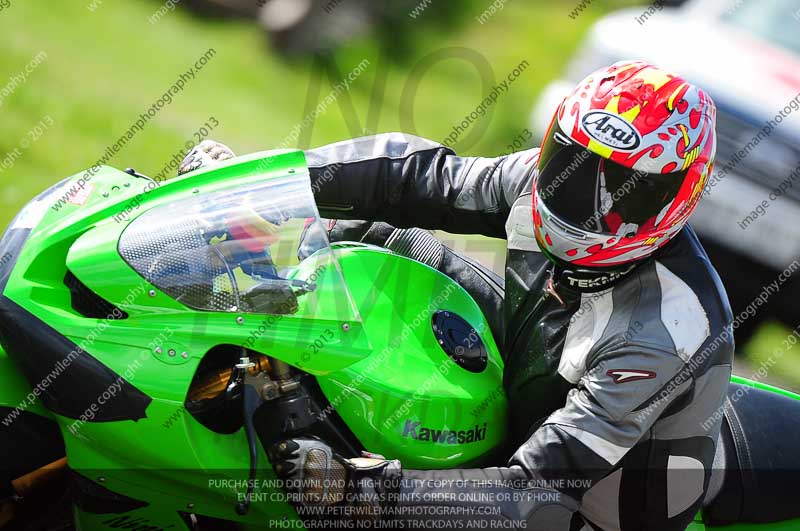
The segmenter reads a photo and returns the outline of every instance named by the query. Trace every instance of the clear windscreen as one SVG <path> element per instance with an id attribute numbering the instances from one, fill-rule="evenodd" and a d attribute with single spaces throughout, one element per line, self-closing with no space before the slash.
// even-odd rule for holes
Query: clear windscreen
<path id="1" fill-rule="evenodd" d="M 357 315 L 316 208 L 308 176 L 297 175 L 195 196 L 151 209 L 136 219 L 124 230 L 119 243 L 119 254 L 144 278 L 177 301 L 191 308 L 210 311 L 288 315 L 296 315 L 321 319 L 355 320 Z"/>

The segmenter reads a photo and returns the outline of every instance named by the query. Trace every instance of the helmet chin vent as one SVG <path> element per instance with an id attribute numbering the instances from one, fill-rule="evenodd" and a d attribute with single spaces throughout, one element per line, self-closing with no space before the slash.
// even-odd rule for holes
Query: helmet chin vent
<path id="1" fill-rule="evenodd" d="M 79 280 L 71 271 L 68 271 L 64 279 L 64 283 L 69 290 L 71 295 L 71 305 L 74 310 L 83 316 L 89 318 L 115 320 L 128 318 L 128 314 L 121 310 L 111 303 L 100 297 Z"/>

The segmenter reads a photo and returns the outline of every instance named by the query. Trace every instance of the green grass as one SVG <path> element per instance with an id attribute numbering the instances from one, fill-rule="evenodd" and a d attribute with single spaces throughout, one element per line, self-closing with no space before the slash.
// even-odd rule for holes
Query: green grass
<path id="1" fill-rule="evenodd" d="M 288 62 L 271 52 L 262 31 L 250 20 L 218 21 L 198 17 L 179 7 L 152 26 L 146 20 L 161 4 L 157 2 L 106 2 L 90 13 L 84 0 L 46 4 L 19 1 L 0 13 L 3 29 L 0 35 L 0 83 L 23 68 L 38 51 L 47 52 L 47 59 L 0 108 L 3 124 L 0 134 L 0 154 L 13 150 L 32 125 L 48 114 L 56 123 L 11 169 L 1 172 L 0 225 L 8 222 L 14 211 L 38 191 L 62 177 L 88 167 L 208 48 L 215 48 L 217 55 L 185 90 L 112 159 L 111 164 L 119 167 L 132 166 L 145 173 L 154 173 L 212 115 L 222 123 L 212 136 L 228 143 L 237 153 L 265 149 L 280 143 L 302 117 L 312 70 L 310 59 Z M 365 57 L 371 64 L 340 102 L 351 101 L 362 128 L 366 122 L 376 70 L 388 69 L 388 82 L 375 129 L 382 131 L 396 130 L 407 124 L 398 113 L 410 69 L 432 51 L 448 47 L 470 47 L 485 57 L 499 80 L 525 59 L 531 66 L 496 105 L 486 133 L 469 152 L 491 154 L 505 151 L 505 145 L 523 129 L 534 97 L 546 81 L 559 74 L 565 60 L 579 43 L 578 37 L 601 11 L 597 9 L 567 25 L 566 5 L 532 6 L 522 2 L 512 2 L 483 26 L 472 21 L 443 37 L 422 22 L 403 64 L 382 59 L 372 40 L 361 40 L 336 54 L 338 69 L 346 74 Z M 417 134 L 441 140 L 483 97 L 476 69 L 464 61 L 453 59 L 437 63 L 423 77 L 412 109 Z M 363 132 L 347 127 L 341 108 L 333 104 L 315 123 L 308 143 L 317 146 Z M 319 95 L 323 98 L 332 89 L 326 78 Z M 474 3 L 475 15 L 482 11 L 483 3 Z"/>
<path id="2" fill-rule="evenodd" d="M 756 333 L 751 341 L 744 348 L 748 351 L 747 367 L 737 367 L 738 373 L 742 376 L 770 383 L 797 391 L 800 387 L 800 342 L 800 338 L 791 334 L 787 328 L 773 321 L 762 326 Z"/>
<path id="3" fill-rule="evenodd" d="M 53 119 L 53 126 L 20 157 L 13 167 L 0 172 L 0 225 L 5 226 L 18 209 L 34 195 L 61 178 L 87 168 L 148 109 L 201 54 L 213 47 L 217 55 L 164 109 L 109 162 L 118 168 L 131 167 L 154 176 L 212 115 L 220 124 L 210 136 L 229 144 L 238 154 L 269 148 L 281 143 L 305 114 L 307 90 L 312 78 L 312 59 L 286 61 L 270 50 L 262 31 L 251 20 L 215 20 L 197 17 L 180 6 L 152 26 L 146 19 L 163 4 L 157 1 L 104 1 L 93 13 L 87 9 L 88 0 L 43 3 L 12 0 L 12 6 L 0 12 L 0 89 L 41 50 L 48 57 L 0 107 L 0 157 L 18 147 L 29 130 L 46 115 Z M 369 110 L 379 109 L 374 131 L 406 130 L 441 141 L 483 99 L 479 73 L 466 60 L 450 59 L 437 63 L 424 73 L 411 106 L 403 96 L 415 65 L 437 50 L 452 47 L 470 48 L 485 58 L 498 82 L 524 59 L 531 65 L 475 128 L 487 128 L 472 146 L 455 145 L 462 154 L 498 155 L 527 125 L 528 115 L 535 98 L 547 81 L 559 75 L 581 40 L 582 33 L 605 11 L 636 3 L 628 0 L 595 3 L 575 21 L 567 16 L 577 2 L 527 2 L 511 0 L 483 26 L 473 20 L 487 7 L 489 2 L 470 0 L 460 3 L 460 22 L 435 17 L 432 12 L 393 30 L 406 35 L 402 57 L 382 55 L 373 39 L 365 38 L 351 44 L 334 55 L 339 71 L 345 74 L 366 58 L 371 64 L 336 105 L 330 106 L 304 134 L 298 147 L 320 145 L 364 133 Z M 459 239 L 454 245 L 501 269 L 497 243 Z M 774 350 L 785 332 L 770 326 L 746 349 L 756 357 Z M 785 356 L 781 372 L 794 389 L 800 388 L 798 351 L 793 350 Z M 375 76 L 378 71 L 387 73 L 386 91 L 371 108 Z M 319 93 L 322 99 L 332 90 L 326 77 Z M 349 102 L 353 112 L 342 112 Z"/>

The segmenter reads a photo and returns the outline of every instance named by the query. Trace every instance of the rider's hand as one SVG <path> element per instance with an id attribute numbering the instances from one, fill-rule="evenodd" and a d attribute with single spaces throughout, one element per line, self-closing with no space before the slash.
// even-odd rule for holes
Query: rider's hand
<path id="1" fill-rule="evenodd" d="M 315 506 L 330 507 L 355 500 L 347 494 L 372 494 L 364 498 L 375 504 L 383 494 L 396 491 L 401 477 L 401 466 L 399 461 L 368 457 L 348 459 L 336 454 L 330 446 L 319 440 L 301 438 L 282 441 L 272 446 L 267 453 L 278 477 L 287 483 L 287 490 L 291 497 L 290 501 L 297 506 Z"/>
<path id="2" fill-rule="evenodd" d="M 233 151 L 225 145 L 210 139 L 206 139 L 189 151 L 183 160 L 178 170 L 178 175 L 182 175 L 199 168 L 212 166 L 220 162 L 235 157 Z"/>

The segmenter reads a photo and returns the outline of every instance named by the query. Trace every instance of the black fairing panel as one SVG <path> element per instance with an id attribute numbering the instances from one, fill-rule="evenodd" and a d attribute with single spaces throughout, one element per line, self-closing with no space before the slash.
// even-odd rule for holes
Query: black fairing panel
<path id="1" fill-rule="evenodd" d="M 129 512 L 149 505 L 149 503 L 141 500 L 137 500 L 114 492 L 102 486 L 74 471 L 70 471 L 73 485 L 73 495 L 77 506 L 85 512 L 93 514 L 117 514 Z"/>
<path id="2" fill-rule="evenodd" d="M 0 499 L 10 496 L 12 492 L 10 481 L 15 479 L 61 458 L 66 455 L 64 444 L 58 425 L 54 420 L 48 419 L 27 411 L 15 412 L 12 408 L 0 407 L 0 418 L 7 419 L 14 419 L 9 422 L 0 423 Z"/>
<path id="3" fill-rule="evenodd" d="M 105 365 L 84 351 L 60 333 L 6 297 L 0 295 L 0 341 L 11 359 L 15 362 L 33 388 L 39 387 L 41 400 L 48 409 L 65 417 L 77 419 L 96 403 L 97 411 L 91 421 L 98 422 L 136 420 L 146 417 L 145 411 L 152 399 Z M 117 394 L 103 404 L 98 404 L 98 398 L 113 385 L 120 388 Z"/>

